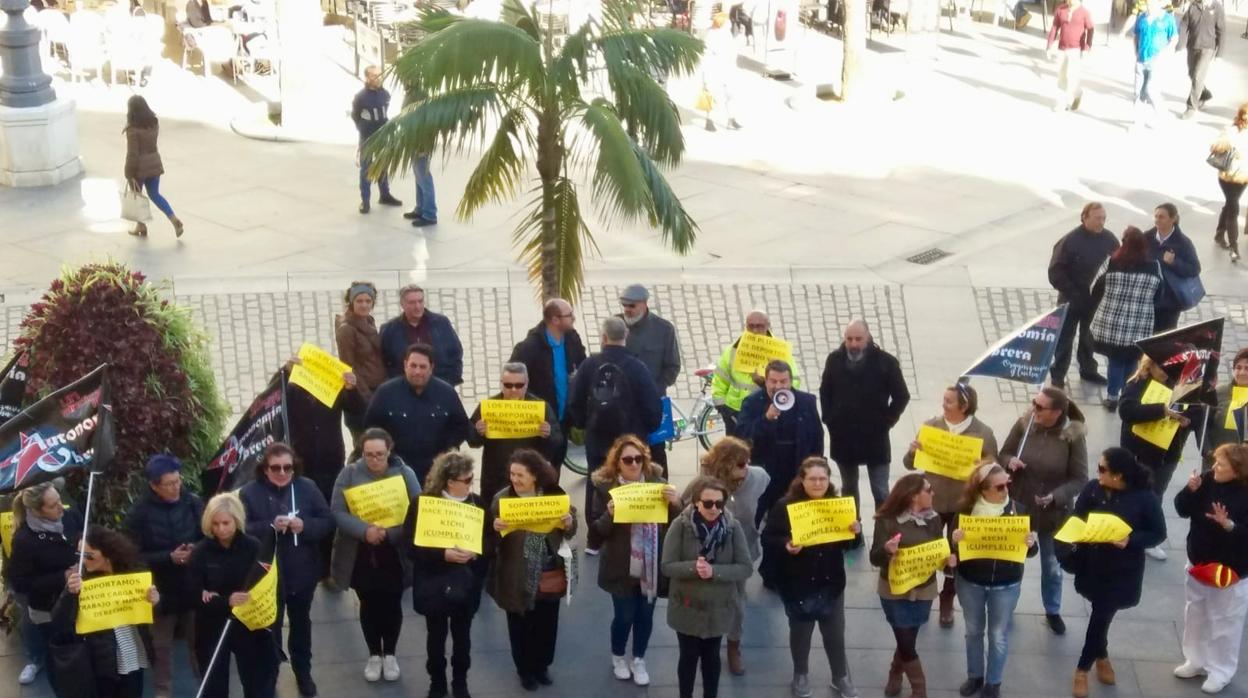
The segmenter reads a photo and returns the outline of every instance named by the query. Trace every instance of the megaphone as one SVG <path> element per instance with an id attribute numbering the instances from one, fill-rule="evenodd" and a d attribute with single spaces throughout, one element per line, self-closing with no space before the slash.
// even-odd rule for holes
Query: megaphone
<path id="1" fill-rule="evenodd" d="M 772 404 L 777 410 L 783 412 L 787 411 L 793 407 L 795 403 L 795 396 L 792 390 L 788 389 L 782 389 L 776 391 L 772 398 Z"/>

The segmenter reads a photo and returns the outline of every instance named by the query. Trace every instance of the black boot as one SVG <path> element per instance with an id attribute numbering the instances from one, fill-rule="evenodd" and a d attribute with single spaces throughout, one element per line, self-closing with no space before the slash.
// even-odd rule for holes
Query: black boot
<path id="1" fill-rule="evenodd" d="M 430 679 L 430 686 L 428 694 L 428 698 L 446 698 L 448 695 L 447 684 L 445 674 L 431 674 Z"/>
<path id="2" fill-rule="evenodd" d="M 457 677 L 452 680 L 451 689 L 453 698 L 471 698 L 467 684 L 466 677 Z"/>

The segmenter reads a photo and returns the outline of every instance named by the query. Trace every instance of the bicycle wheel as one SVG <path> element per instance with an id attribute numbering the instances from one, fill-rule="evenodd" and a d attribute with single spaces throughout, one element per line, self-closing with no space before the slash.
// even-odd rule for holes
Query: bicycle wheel
<path id="1" fill-rule="evenodd" d="M 696 427 L 696 433 L 702 448 L 709 450 L 713 444 L 712 435 L 722 434 L 725 430 L 722 417 L 712 404 L 706 403 L 697 418 Z"/>
<path id="2" fill-rule="evenodd" d="M 563 465 L 572 472 L 583 476 L 588 474 L 588 460 L 583 446 L 569 444 L 568 452 L 566 453 Z"/>

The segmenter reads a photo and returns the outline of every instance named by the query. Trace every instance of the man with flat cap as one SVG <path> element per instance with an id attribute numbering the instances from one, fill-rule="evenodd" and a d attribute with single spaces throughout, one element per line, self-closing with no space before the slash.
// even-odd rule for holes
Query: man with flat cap
<path id="1" fill-rule="evenodd" d="M 666 396 L 666 390 L 674 384 L 681 370 L 680 350 L 677 335 L 672 323 L 651 311 L 648 304 L 650 295 L 646 287 L 640 284 L 633 284 L 624 289 L 619 298 L 622 312 L 618 315 L 628 327 L 626 346 L 647 368 L 653 378 L 660 397 Z M 665 478 L 667 475 L 667 460 L 665 444 L 660 442 L 651 446 L 652 461 L 661 465 Z"/>

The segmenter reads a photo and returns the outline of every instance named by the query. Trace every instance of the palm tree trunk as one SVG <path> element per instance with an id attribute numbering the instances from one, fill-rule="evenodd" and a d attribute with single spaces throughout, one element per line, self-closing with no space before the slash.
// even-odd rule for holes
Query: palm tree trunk
<path id="1" fill-rule="evenodd" d="M 856 95 L 862 76 L 862 57 L 866 50 L 867 26 L 868 0 L 846 0 L 844 13 L 842 86 L 840 96 L 841 102 L 851 102 Z"/>
<path id="2" fill-rule="evenodd" d="M 560 281 L 557 262 L 558 249 L 557 212 L 555 197 L 555 187 L 561 167 L 561 160 L 558 139 L 558 116 L 545 113 L 539 120 L 537 136 L 537 168 L 541 182 L 542 198 L 540 269 L 542 302 L 559 297 Z"/>

